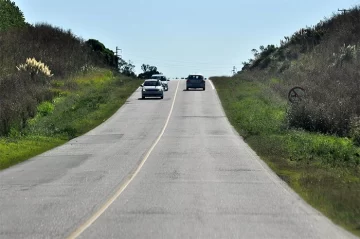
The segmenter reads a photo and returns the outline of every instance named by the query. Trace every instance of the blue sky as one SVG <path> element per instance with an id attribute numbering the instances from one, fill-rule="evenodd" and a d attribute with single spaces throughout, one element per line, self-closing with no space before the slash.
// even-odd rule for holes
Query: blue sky
<path id="1" fill-rule="evenodd" d="M 222 75 L 230 75 L 233 66 L 240 70 L 243 62 L 252 57 L 251 49 L 264 45 L 273 44 L 278 45 L 280 40 L 285 36 L 289 36 L 300 28 L 313 25 L 337 12 L 338 8 L 347 9 L 360 4 L 360 0 L 305 0 L 301 1 L 281 0 L 254 0 L 250 1 L 236 0 L 183 0 L 179 1 L 161 0 L 104 0 L 100 1 L 70 0 L 55 1 L 43 0 L 14 0 L 24 13 L 27 22 L 31 23 L 46 22 L 66 29 L 70 29 L 78 36 L 86 40 L 92 38 L 99 40 L 109 48 L 115 51 L 116 45 L 122 49 L 122 55 L 125 60 L 131 60 L 136 66 L 136 73 L 141 73 L 140 65 L 144 63 L 157 66 L 159 70 L 170 77 L 184 77 L 191 73 L 200 72 L 207 76 Z"/>

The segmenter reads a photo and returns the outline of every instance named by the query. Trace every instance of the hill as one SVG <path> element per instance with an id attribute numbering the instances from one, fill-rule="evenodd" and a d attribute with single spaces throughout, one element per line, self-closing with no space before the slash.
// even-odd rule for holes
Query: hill
<path id="1" fill-rule="evenodd" d="M 0 144 L 0 170 L 20 162 L 65 142 L 70 139 L 82 134 L 101 123 L 110 116 L 124 103 L 127 98 L 140 84 L 130 66 L 123 60 L 115 56 L 113 52 L 96 39 L 85 40 L 78 37 L 70 30 L 65 30 L 46 23 L 31 24 L 26 23 L 22 12 L 11 0 L 0 0 Z"/>
<path id="2" fill-rule="evenodd" d="M 69 30 L 64 30 L 46 23 L 41 23 L 33 25 L 26 23 L 22 12 L 12 1 L 6 0 L 0 0 L 0 85 L 0 136 L 7 136 L 11 130 L 17 130 L 21 131 L 26 125 L 26 121 L 30 118 L 34 117 L 37 111 L 37 107 L 41 102 L 50 100 L 57 96 L 57 91 L 53 89 L 52 85 L 56 80 L 63 79 L 70 79 L 79 73 L 83 74 L 94 68 L 106 68 L 115 72 L 119 72 L 119 62 L 124 61 L 116 56 L 98 40 L 90 39 L 86 41 L 78 37 Z"/>
<path id="3" fill-rule="evenodd" d="M 231 123 L 263 160 L 286 182 L 309 203 L 333 220 L 355 234 L 360 235 L 360 97 L 359 69 L 360 53 L 360 10 L 358 6 L 343 14 L 335 14 L 330 18 L 320 22 L 314 26 L 298 30 L 291 36 L 281 40 L 279 46 L 273 45 L 263 46 L 252 50 L 254 57 L 243 64 L 242 70 L 232 77 L 212 77 L 223 106 Z M 299 86 L 298 97 L 290 90 Z"/>
<path id="4" fill-rule="evenodd" d="M 254 59 L 244 62 L 242 70 L 239 75 L 254 76 L 258 74 L 280 80 L 282 84 L 277 85 L 277 92 L 283 97 L 287 97 L 288 89 L 294 86 L 299 86 L 306 90 L 306 96 L 300 104 L 294 104 L 290 107 L 288 116 L 289 126 L 315 132 L 329 133 L 353 138 L 356 142 L 360 143 L 359 127 L 360 105 L 355 103 L 360 101 L 358 78 L 359 80 L 360 47 L 360 9 L 356 7 L 343 14 L 338 14 L 329 19 L 320 22 L 314 26 L 300 29 L 291 36 L 280 41 L 280 46 L 269 45 L 265 47 L 260 47 L 260 51 L 254 50 Z"/>

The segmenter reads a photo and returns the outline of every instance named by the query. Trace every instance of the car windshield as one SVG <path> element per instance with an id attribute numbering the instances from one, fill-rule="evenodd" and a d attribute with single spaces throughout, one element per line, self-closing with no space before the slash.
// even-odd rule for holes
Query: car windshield
<path id="1" fill-rule="evenodd" d="M 144 84 L 144 86 L 160 86 L 160 82 L 156 81 L 145 81 Z"/>
<path id="2" fill-rule="evenodd" d="M 190 75 L 188 78 L 189 80 L 200 79 L 202 80 L 203 78 L 203 76 L 199 75 Z"/>

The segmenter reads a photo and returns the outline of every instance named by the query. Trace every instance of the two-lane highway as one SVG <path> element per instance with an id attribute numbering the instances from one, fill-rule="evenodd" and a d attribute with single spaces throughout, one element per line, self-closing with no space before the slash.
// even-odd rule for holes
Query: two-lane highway
<path id="1" fill-rule="evenodd" d="M 115 115 L 102 125 L 81 137 L 24 163 L 0 172 L 0 238 L 63 238 L 67 237 L 92 238 L 353 238 L 350 234 L 335 225 L 305 203 L 274 174 L 267 167 L 233 130 L 223 111 L 217 95 L 208 81 L 206 91 L 185 91 L 185 81 L 171 81 L 163 100 L 141 99 L 139 90 L 132 95 L 127 102 Z"/>

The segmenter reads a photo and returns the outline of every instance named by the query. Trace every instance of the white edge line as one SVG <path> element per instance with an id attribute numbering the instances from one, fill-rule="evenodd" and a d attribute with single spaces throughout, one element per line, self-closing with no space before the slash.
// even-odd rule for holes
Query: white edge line
<path id="1" fill-rule="evenodd" d="M 215 88 L 213 83 L 210 79 L 209 81 L 213 90 L 215 90 Z"/>
<path id="2" fill-rule="evenodd" d="M 72 233 L 66 238 L 70 239 L 74 239 L 81 235 L 84 231 L 92 225 L 107 209 L 122 193 L 138 174 L 150 155 L 160 140 L 164 133 L 170 120 L 170 118 L 172 114 L 175 103 L 176 98 L 180 81 L 179 81 L 176 89 L 172 105 L 168 116 L 164 126 L 160 134 L 141 162 L 140 163 L 136 170 L 128 175 L 128 179 L 120 186 L 113 196 L 110 197 L 101 207 L 101 208 L 96 211 L 86 222 L 81 225 Z"/>

